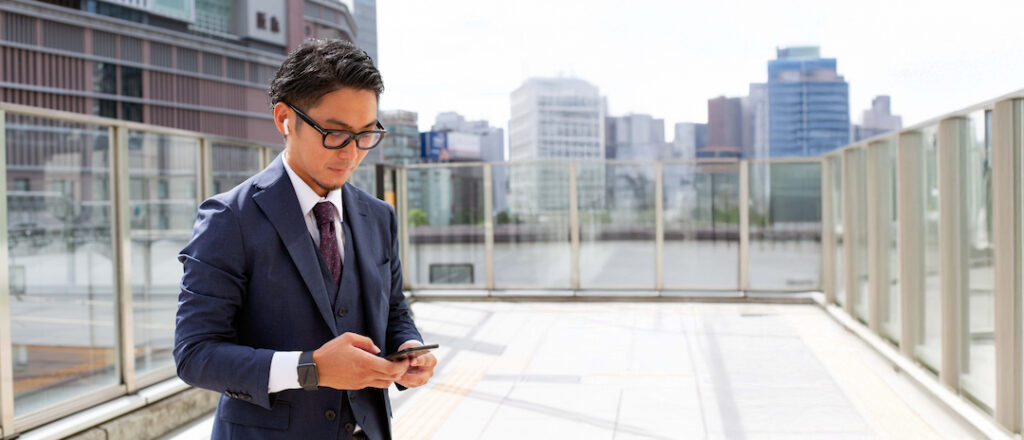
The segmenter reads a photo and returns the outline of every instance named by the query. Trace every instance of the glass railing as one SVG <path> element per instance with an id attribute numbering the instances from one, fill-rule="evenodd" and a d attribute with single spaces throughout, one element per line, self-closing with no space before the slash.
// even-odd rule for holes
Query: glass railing
<path id="1" fill-rule="evenodd" d="M 1021 259 L 1022 213 L 1022 152 L 1024 141 L 1024 90 L 912 127 L 846 147 L 826 156 L 824 180 L 831 189 L 824 211 L 831 213 L 823 226 L 831 235 L 825 243 L 825 257 L 833 263 L 826 267 L 826 297 L 845 314 L 857 320 L 907 360 L 918 365 L 925 376 L 931 375 L 939 391 L 952 389 L 969 408 L 1004 432 L 1018 432 L 1024 409 L 1021 405 L 1022 325 Z"/>
<path id="2" fill-rule="evenodd" d="M 0 103 L 2 127 L 6 230 L 4 254 L 7 283 L 0 295 L 0 359 L 1 377 L 11 377 L 0 385 L 0 427 L 5 438 L 169 378 L 175 375 L 171 351 L 182 266 L 175 257 L 190 238 L 200 200 L 235 186 L 262 169 L 276 148 L 231 140 L 205 137 L 197 133 Z"/>
<path id="3" fill-rule="evenodd" d="M 821 291 L 821 159 L 808 159 L 748 163 L 733 160 L 644 162 L 640 161 L 564 161 L 487 164 L 430 164 L 410 166 L 405 173 L 408 203 L 405 221 L 409 231 L 404 258 L 407 287 L 424 297 L 436 293 L 449 295 L 464 289 L 538 294 L 545 291 L 570 291 L 574 294 L 673 295 L 680 292 L 729 293 L 740 291 L 798 292 Z M 742 236 L 741 208 L 745 204 L 750 205 L 750 235 Z M 749 169 L 749 199 L 741 199 L 741 173 Z M 749 237 L 749 257 L 742 259 L 741 242 Z M 741 280 L 742 266 L 749 266 L 749 281 Z M 489 206 L 492 229 L 488 229 L 484 220 Z M 482 183 L 486 174 L 492 175 L 490 189 Z"/>
<path id="4" fill-rule="evenodd" d="M 1024 91 L 913 127 L 844 147 L 823 157 L 772 160 L 628 161 L 562 161 L 361 166 L 351 183 L 397 204 L 405 287 L 411 295 L 524 296 L 540 295 L 633 297 L 743 295 L 749 292 L 824 292 L 825 305 L 861 325 L 983 414 L 1012 430 L 1023 417 L 1021 294 L 1022 140 L 1024 136 Z M 115 120 L 0 104 L 4 206 L 6 248 L 1 249 L 8 281 L 0 293 L 0 425 L 6 438 L 174 376 L 171 351 L 181 265 L 175 257 L 191 236 L 197 205 L 205 198 L 234 187 L 264 167 L 280 148 Z"/>

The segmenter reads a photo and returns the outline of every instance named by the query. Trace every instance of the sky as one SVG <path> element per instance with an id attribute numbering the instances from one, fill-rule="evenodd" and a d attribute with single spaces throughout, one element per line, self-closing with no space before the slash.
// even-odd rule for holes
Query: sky
<path id="1" fill-rule="evenodd" d="M 455 111 L 471 119 L 486 119 L 493 125 L 507 128 L 510 93 L 530 77 L 577 77 L 596 85 L 607 99 L 609 116 L 642 113 L 665 119 L 668 142 L 672 140 L 671 127 L 678 122 L 707 122 L 707 100 L 719 96 L 746 96 L 751 82 L 766 82 L 767 61 L 776 57 L 776 48 L 799 45 L 820 45 L 822 57 L 837 59 L 838 71 L 850 85 L 851 122 L 858 123 L 875 95 L 891 95 L 893 112 L 903 117 L 904 127 L 1024 88 L 1024 0 L 967 2 L 878 0 L 838 1 L 819 0 L 723 1 L 585 0 L 379 0 L 377 6 L 379 66 L 385 83 L 380 109 L 417 111 L 421 130 L 428 130 L 439 112 Z"/>

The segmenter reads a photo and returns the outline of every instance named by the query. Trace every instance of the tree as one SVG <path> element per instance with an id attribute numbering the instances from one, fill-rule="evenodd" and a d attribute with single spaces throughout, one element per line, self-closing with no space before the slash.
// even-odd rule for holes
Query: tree
<path id="1" fill-rule="evenodd" d="M 412 226 L 429 226 L 429 221 L 427 216 L 425 212 L 418 208 L 415 208 L 409 211 L 409 221 Z"/>

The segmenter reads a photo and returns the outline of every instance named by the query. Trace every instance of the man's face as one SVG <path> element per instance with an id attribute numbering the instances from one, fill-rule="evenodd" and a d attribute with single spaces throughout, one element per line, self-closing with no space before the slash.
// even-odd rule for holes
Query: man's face
<path id="1" fill-rule="evenodd" d="M 284 103 L 278 102 L 274 109 L 276 123 L 280 132 L 285 133 L 284 126 L 287 121 L 288 131 L 286 138 L 286 158 L 291 169 L 318 194 L 323 197 L 330 191 L 343 185 L 369 152 L 357 148 L 354 138 L 344 148 L 332 150 L 323 147 L 323 135 L 307 124 Z M 312 107 L 307 109 L 296 107 L 324 129 L 339 129 L 357 133 L 375 129 L 377 122 L 377 99 L 374 91 L 342 88 L 325 95 Z"/>

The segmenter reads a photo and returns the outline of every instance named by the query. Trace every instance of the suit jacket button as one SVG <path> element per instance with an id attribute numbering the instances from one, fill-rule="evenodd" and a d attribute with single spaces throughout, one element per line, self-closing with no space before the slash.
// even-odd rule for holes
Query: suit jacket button
<path id="1" fill-rule="evenodd" d="M 345 316 L 347 312 L 346 308 L 342 307 L 338 309 L 337 313 L 339 317 L 343 317 Z"/>
<path id="2" fill-rule="evenodd" d="M 355 427 L 354 424 L 350 423 L 346 423 L 344 426 L 344 428 L 345 430 L 350 432 L 354 430 Z"/>
<path id="3" fill-rule="evenodd" d="M 355 395 L 350 392 L 349 391 L 348 395 L 350 402 L 354 402 L 355 400 Z"/>
<path id="4" fill-rule="evenodd" d="M 325 416 L 326 420 L 330 421 L 334 421 L 335 420 L 337 415 L 335 411 L 329 409 L 325 411 Z"/>

